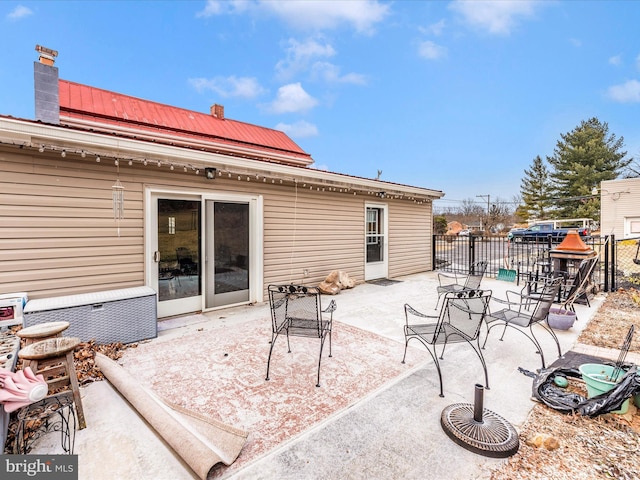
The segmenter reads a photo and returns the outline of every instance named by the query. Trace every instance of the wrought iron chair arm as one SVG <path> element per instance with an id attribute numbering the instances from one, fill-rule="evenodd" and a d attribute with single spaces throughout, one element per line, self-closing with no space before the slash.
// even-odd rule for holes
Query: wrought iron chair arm
<path id="1" fill-rule="evenodd" d="M 416 310 L 408 304 L 404 305 L 405 312 L 405 316 L 407 319 L 407 323 L 408 321 L 408 314 L 411 314 L 418 317 L 423 318 L 429 318 L 437 320 L 439 317 L 437 316 L 424 314 Z"/>
<path id="2" fill-rule="evenodd" d="M 331 300 L 331 301 L 327 307 L 323 310 L 322 309 L 322 313 L 332 313 L 337 309 L 337 305 L 335 301 L 336 300 Z"/>
<path id="3" fill-rule="evenodd" d="M 465 277 L 459 276 L 455 273 L 448 273 L 438 272 L 438 278 L 439 286 L 443 286 L 450 285 L 459 284 L 463 283 Z"/>
<path id="4" fill-rule="evenodd" d="M 522 292 L 510 291 L 506 291 L 507 300 L 506 303 L 503 299 L 502 303 L 522 304 L 539 301 L 539 297 Z M 510 296 L 512 296 L 514 295 L 520 299 L 516 301 L 512 300 Z M 501 301 L 496 298 L 492 298 L 492 300 Z"/>
<path id="5" fill-rule="evenodd" d="M 506 291 L 507 298 L 506 300 L 493 297 L 490 300 L 503 305 L 506 305 L 508 309 L 516 311 L 520 311 L 523 306 L 525 306 L 528 300 L 533 301 L 537 301 L 527 296 L 517 292 L 513 291 Z M 518 301 L 511 300 L 509 295 L 510 293 L 519 297 L 521 299 Z"/>

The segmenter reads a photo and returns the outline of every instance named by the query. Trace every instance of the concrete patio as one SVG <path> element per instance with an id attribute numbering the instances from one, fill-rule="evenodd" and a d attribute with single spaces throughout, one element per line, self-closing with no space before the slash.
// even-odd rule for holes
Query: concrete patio
<path id="1" fill-rule="evenodd" d="M 473 454 L 448 439 L 440 425 L 440 416 L 443 409 L 452 403 L 473 403 L 475 383 L 484 383 L 479 359 L 466 344 L 453 344 L 441 364 L 445 397 L 440 399 L 437 373 L 433 360 L 407 354 L 407 371 L 348 408 L 324 420 L 225 478 L 246 479 L 477 479 L 488 478 L 490 471 L 504 461 Z M 83 387 L 82 392 L 87 428 L 76 433 L 75 453 L 79 455 L 79 478 L 97 480 L 119 478 L 170 480 L 195 478 L 194 474 L 106 380 Z M 338 329 L 341 322 L 397 341 L 397 363 L 402 359 L 404 314 L 403 305 L 407 302 L 420 311 L 435 314 L 437 273 L 430 272 L 401 278 L 399 282 L 384 286 L 366 283 L 332 297 L 339 305 L 334 317 Z M 530 341 L 513 330 L 508 330 L 504 341 L 499 341 L 500 331 L 491 332 L 484 355 L 488 366 L 490 387 L 484 394 L 484 407 L 502 416 L 517 429 L 524 423 L 534 403 L 531 399 L 531 379 L 518 371 L 518 366 L 531 372 L 541 367 L 540 358 Z M 270 322 L 268 303 L 264 303 L 162 321 L 159 325 L 159 338 L 150 342 L 171 339 L 178 341 L 182 336 L 259 319 Z M 578 320 L 571 330 L 557 332 L 563 352 L 573 350 L 596 355 L 608 355 L 576 344 L 576 339 L 605 298 L 600 294 L 591 301 L 591 306 L 576 305 Z M 520 290 L 515 284 L 486 278 L 482 287 L 492 290 L 494 297 L 505 298 L 505 290 Z M 539 336 L 548 366 L 558 357 L 552 337 L 539 327 Z M 58 436 L 47 435 L 37 444 L 31 453 L 60 453 Z M 136 348 L 126 354 L 137 355 Z"/>

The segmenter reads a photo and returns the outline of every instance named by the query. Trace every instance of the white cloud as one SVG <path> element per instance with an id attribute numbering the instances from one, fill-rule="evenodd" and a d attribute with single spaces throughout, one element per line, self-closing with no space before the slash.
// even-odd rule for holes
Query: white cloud
<path id="1" fill-rule="evenodd" d="M 436 60 L 443 57 L 447 56 L 447 51 L 446 47 L 441 46 L 431 41 L 425 41 L 420 43 L 418 50 L 419 55 L 424 58 L 431 60 Z"/>
<path id="2" fill-rule="evenodd" d="M 200 93 L 209 90 L 216 92 L 219 96 L 226 97 L 255 98 L 264 93 L 266 89 L 263 89 L 255 78 L 247 77 L 240 77 L 230 76 L 228 77 L 215 77 L 210 79 L 202 78 L 193 78 L 188 80 L 191 85 Z"/>
<path id="3" fill-rule="evenodd" d="M 441 35 L 446 25 L 446 21 L 442 18 L 439 22 L 429 25 L 426 27 L 420 27 L 419 29 L 422 33 L 430 35 L 439 36 Z"/>
<path id="4" fill-rule="evenodd" d="M 580 47 L 582 46 L 582 42 L 580 39 L 574 38 L 570 38 L 569 41 L 574 47 Z"/>
<path id="5" fill-rule="evenodd" d="M 316 125 L 310 123 L 303 120 L 297 122 L 292 124 L 280 123 L 275 126 L 275 129 L 282 131 L 288 135 L 293 138 L 304 138 L 309 137 L 318 136 L 319 133 Z"/>
<path id="6" fill-rule="evenodd" d="M 24 18 L 33 14 L 33 10 L 21 5 L 17 5 L 7 16 L 7 18 L 12 21 L 16 21 L 20 19 Z"/>
<path id="7" fill-rule="evenodd" d="M 377 0 L 335 0 L 329 1 L 321 0 L 276 1 L 270 0 L 208 0 L 204 9 L 196 14 L 197 17 L 207 18 L 215 15 L 249 13 L 275 15 L 292 27 L 303 30 L 313 29 L 317 30 L 328 29 L 333 29 L 345 24 L 350 26 L 360 33 L 372 33 L 375 25 L 383 20 L 390 13 L 390 5 L 381 3 Z"/>
<path id="8" fill-rule="evenodd" d="M 612 65 L 618 66 L 622 64 L 622 56 L 623 55 L 619 54 L 609 58 L 608 62 Z"/>
<path id="9" fill-rule="evenodd" d="M 316 62 L 312 67 L 312 72 L 314 77 L 323 79 L 325 81 L 331 83 L 341 83 L 361 85 L 366 85 L 367 81 L 366 77 L 363 75 L 355 73 L 350 73 L 343 75 L 340 74 L 340 67 L 328 62 Z"/>
<path id="10" fill-rule="evenodd" d="M 274 113 L 292 113 L 308 111 L 318 105 L 318 101 L 307 93 L 302 87 L 300 83 L 292 83 L 279 88 L 276 99 L 267 108 Z"/>
<path id="11" fill-rule="evenodd" d="M 611 86 L 607 92 L 607 96 L 613 100 L 620 103 L 640 103 L 640 82 L 636 80 L 629 80 L 623 84 Z"/>
<path id="12" fill-rule="evenodd" d="M 390 5 L 381 3 L 376 0 L 362 0 L 358 1 L 342 0 L 335 0 L 331 1 L 321 0 L 289 1 L 279 1 L 261 0 L 260 5 L 264 8 L 273 12 L 292 26 L 301 29 L 334 29 L 343 24 L 352 25 L 359 33 L 372 33 L 376 24 L 380 22 L 389 14 Z"/>
<path id="13" fill-rule="evenodd" d="M 328 58 L 333 57 L 336 53 L 332 46 L 326 43 L 322 44 L 315 40 L 311 39 L 301 42 L 294 39 L 289 39 L 287 47 L 285 48 L 286 58 L 278 62 L 275 68 L 280 79 L 287 79 L 292 77 L 296 74 L 309 68 L 309 66 L 316 58 Z"/>
<path id="14" fill-rule="evenodd" d="M 251 0 L 208 0 L 204 9 L 196 13 L 196 18 L 208 18 L 216 15 L 229 14 L 239 14 L 244 12 L 250 8 L 251 4 Z"/>
<path id="15" fill-rule="evenodd" d="M 286 58 L 278 62 L 275 68 L 279 79 L 284 80 L 288 80 L 296 75 L 310 70 L 314 78 L 333 83 L 348 83 L 361 85 L 366 84 L 366 79 L 364 75 L 353 73 L 341 75 L 339 67 L 329 62 L 323 61 L 336 55 L 336 51 L 330 44 L 321 42 L 314 39 L 309 39 L 303 42 L 292 38 L 287 41 L 286 52 Z"/>
<path id="16" fill-rule="evenodd" d="M 466 22 L 473 26 L 478 27 L 492 34 L 505 35 L 509 35 L 518 22 L 518 19 L 532 17 L 535 12 L 535 7 L 542 4 L 531 0 L 499 1 L 476 0 L 472 1 L 466 0 L 456 0 L 450 4 L 449 8 L 461 15 Z"/>

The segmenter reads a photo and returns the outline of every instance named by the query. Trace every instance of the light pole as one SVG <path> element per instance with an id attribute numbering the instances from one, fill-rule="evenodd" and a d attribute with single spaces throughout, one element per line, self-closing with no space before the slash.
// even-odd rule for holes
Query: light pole
<path id="1" fill-rule="evenodd" d="M 485 196 L 487 199 L 487 216 L 489 216 L 490 206 L 490 195 L 488 194 L 486 195 L 476 195 L 476 197 L 484 198 Z M 481 226 L 480 224 L 481 229 L 483 229 L 482 222 L 482 217 L 481 220 Z"/>

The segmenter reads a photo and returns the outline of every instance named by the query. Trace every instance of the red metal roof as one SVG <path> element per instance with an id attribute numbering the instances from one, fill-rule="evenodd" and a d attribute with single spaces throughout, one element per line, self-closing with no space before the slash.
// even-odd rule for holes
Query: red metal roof
<path id="1" fill-rule="evenodd" d="M 225 118 L 221 119 L 211 115 L 162 104 L 64 80 L 59 80 L 59 96 L 61 117 L 70 118 L 153 133 L 171 135 L 201 142 L 209 142 L 220 150 L 222 146 L 237 147 L 253 150 L 262 155 L 283 155 L 292 159 L 293 164 L 311 164 L 313 161 L 310 155 L 303 150 L 283 132 Z"/>

